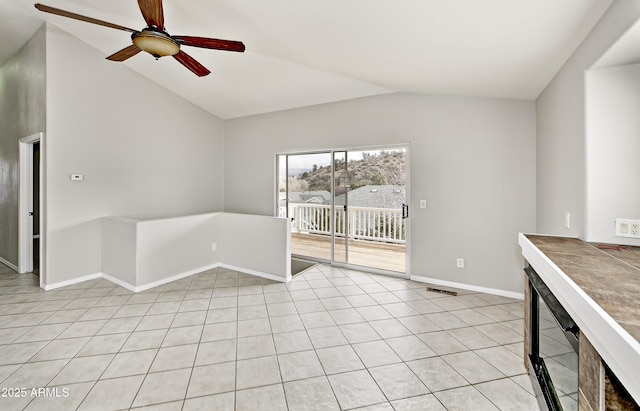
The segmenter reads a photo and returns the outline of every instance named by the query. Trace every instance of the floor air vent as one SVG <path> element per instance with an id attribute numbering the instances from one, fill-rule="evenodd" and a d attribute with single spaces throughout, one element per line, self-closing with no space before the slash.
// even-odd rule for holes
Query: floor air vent
<path id="1" fill-rule="evenodd" d="M 427 287 L 427 291 L 434 292 L 436 292 L 453 296 L 457 296 L 457 292 L 453 291 L 436 288 L 431 287 Z"/>

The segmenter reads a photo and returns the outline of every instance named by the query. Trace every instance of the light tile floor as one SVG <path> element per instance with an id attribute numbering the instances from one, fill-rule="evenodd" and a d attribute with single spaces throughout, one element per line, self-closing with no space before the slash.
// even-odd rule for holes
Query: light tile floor
<path id="1" fill-rule="evenodd" d="M 223 269 L 210 270 L 136 295 L 105 280 L 96 280 L 46 292 L 39 288 L 37 276 L 20 275 L 0 265 L 0 410 L 115 410 L 137 408 L 160 410 L 348 410 L 538 410 L 522 361 L 523 302 L 487 294 L 461 291 L 456 297 L 426 291 L 426 284 L 321 265 L 310 269 L 286 285 Z"/>

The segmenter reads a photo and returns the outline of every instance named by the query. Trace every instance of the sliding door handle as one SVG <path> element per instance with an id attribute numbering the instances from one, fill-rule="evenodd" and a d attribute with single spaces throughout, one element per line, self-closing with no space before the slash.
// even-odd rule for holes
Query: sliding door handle
<path id="1" fill-rule="evenodd" d="M 402 219 L 408 219 L 409 217 L 409 205 L 407 204 L 402 204 Z"/>

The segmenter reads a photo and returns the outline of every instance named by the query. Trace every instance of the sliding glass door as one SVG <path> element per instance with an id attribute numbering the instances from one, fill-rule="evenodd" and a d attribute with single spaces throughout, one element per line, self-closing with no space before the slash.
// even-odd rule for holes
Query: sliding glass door
<path id="1" fill-rule="evenodd" d="M 315 153 L 285 154 L 278 156 L 278 216 L 291 218 L 292 224 L 291 246 L 293 255 L 334 263 L 346 264 L 402 273 L 406 271 L 407 226 L 408 211 L 407 200 L 407 147 L 370 150 L 346 150 Z"/>
<path id="2" fill-rule="evenodd" d="M 278 202 L 278 216 L 290 218 L 292 223 L 291 252 L 296 255 L 328 261 L 332 260 L 332 226 L 333 222 L 331 214 L 332 204 L 332 194 L 331 179 L 332 173 L 331 160 L 332 152 L 279 155 Z"/>
<path id="3" fill-rule="evenodd" d="M 360 151 L 352 150 L 346 152 L 346 173 L 348 177 L 348 183 L 344 194 L 336 195 L 336 204 L 342 206 L 345 213 L 345 247 L 347 254 L 346 263 L 397 272 L 406 272 L 406 224 L 408 219 L 406 164 L 407 148 L 381 149 Z"/>

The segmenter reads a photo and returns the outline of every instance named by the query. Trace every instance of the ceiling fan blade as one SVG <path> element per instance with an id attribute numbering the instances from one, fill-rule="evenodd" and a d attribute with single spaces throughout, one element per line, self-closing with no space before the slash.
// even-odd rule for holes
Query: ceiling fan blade
<path id="1" fill-rule="evenodd" d="M 38 10 L 49 13 L 82 21 L 103 26 L 120 30 L 127 31 L 133 33 L 137 31 L 123 26 L 81 15 L 67 11 L 55 8 L 38 3 L 36 3 L 35 6 Z"/>
<path id="2" fill-rule="evenodd" d="M 112 61 L 117 61 L 119 62 L 124 61 L 131 57 L 132 57 L 142 51 L 134 45 L 131 45 L 105 58 Z"/>
<path id="3" fill-rule="evenodd" d="M 138 0 L 138 3 L 143 16 L 148 26 L 154 26 L 160 30 L 164 30 L 164 21 L 162 0 Z"/>
<path id="4" fill-rule="evenodd" d="M 195 74 L 200 77 L 206 76 L 211 72 L 205 67 L 190 56 L 181 50 L 176 54 L 172 56 L 183 65 Z"/>
<path id="5" fill-rule="evenodd" d="M 229 51 L 242 52 L 246 51 L 243 43 L 239 41 L 224 40 L 201 37 L 185 36 L 172 36 L 172 38 L 187 46 Z"/>

